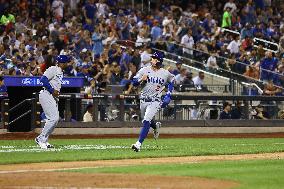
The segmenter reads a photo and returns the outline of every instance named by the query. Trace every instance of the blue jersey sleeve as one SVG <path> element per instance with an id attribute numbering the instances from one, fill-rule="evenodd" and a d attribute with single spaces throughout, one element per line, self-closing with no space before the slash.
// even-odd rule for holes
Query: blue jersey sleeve
<path id="1" fill-rule="evenodd" d="M 48 78 L 46 76 L 42 76 L 40 80 L 40 82 L 42 82 L 44 87 L 52 94 L 54 91 L 54 90 L 50 84 Z"/>

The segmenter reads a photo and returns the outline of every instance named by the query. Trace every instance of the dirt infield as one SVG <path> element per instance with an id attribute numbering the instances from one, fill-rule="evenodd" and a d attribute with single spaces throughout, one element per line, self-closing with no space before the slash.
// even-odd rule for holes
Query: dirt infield
<path id="1" fill-rule="evenodd" d="M 150 176 L 148 175 L 126 174 L 90 174 L 62 172 L 57 172 L 60 171 L 73 169 L 90 168 L 113 167 L 132 165 L 167 164 L 165 163 L 194 163 L 211 161 L 232 160 L 272 159 L 284 159 L 284 152 L 282 153 L 248 154 L 242 155 L 230 155 L 208 156 L 175 157 L 159 158 L 132 159 L 116 160 L 93 161 L 71 162 L 58 162 L 5 165 L 0 165 L 0 188 L 12 189 L 23 188 L 27 188 L 31 189 L 35 188 L 39 189 L 43 188 L 47 189 L 79 188 L 86 188 L 90 189 L 95 188 L 157 188 L 165 189 L 176 188 L 182 189 L 184 188 L 191 189 L 209 189 L 214 188 L 223 189 L 232 188 L 238 185 L 238 183 L 229 181 L 191 177 Z"/>
<path id="2" fill-rule="evenodd" d="M 166 134 L 160 135 L 160 138 L 284 138 L 284 133 L 261 133 L 253 134 L 249 133 L 247 134 L 173 134 Z M 52 135 L 51 138 L 56 139 L 82 139 L 113 138 L 137 138 L 136 134 L 131 135 L 127 134 L 118 134 L 96 135 L 90 135 L 86 134 L 82 135 L 76 135 L 72 134 L 74 135 Z M 33 139 L 39 134 L 37 134 L 33 132 L 15 132 L 13 133 L 8 133 L 0 134 L 0 140 L 28 140 Z"/>
<path id="3" fill-rule="evenodd" d="M 168 189 L 174 188 L 183 189 L 208 189 L 225 188 L 223 189 L 231 188 L 237 185 L 237 183 L 227 181 L 208 179 L 199 178 L 191 177 L 178 177 L 160 176 L 138 175 L 112 174 L 90 174 L 76 173 L 54 172 L 41 172 L 37 173 L 31 173 L 27 174 L 23 173 L 1 175 L 1 179 L 9 180 L 5 184 L 0 187 L 10 189 L 14 188 L 25 187 L 29 188 L 32 186 L 39 188 L 49 187 L 56 188 L 70 188 L 74 189 L 74 187 L 79 188 L 145 188 L 149 189 L 151 188 L 155 189 L 159 188 Z M 17 182 L 16 184 L 11 178 L 12 176 Z"/>

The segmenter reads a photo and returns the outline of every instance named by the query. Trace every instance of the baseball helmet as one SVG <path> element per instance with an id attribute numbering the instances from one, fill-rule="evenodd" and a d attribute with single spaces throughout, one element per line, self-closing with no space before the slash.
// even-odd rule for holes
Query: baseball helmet
<path id="1" fill-rule="evenodd" d="M 56 57 L 56 61 L 59 63 L 68 63 L 70 61 L 70 57 L 66 55 L 60 55 Z"/>
<path id="2" fill-rule="evenodd" d="M 157 59 L 157 61 L 158 59 L 157 66 L 161 66 L 163 62 L 164 54 L 161 52 L 157 51 L 153 53 L 151 57 L 154 59 Z"/>

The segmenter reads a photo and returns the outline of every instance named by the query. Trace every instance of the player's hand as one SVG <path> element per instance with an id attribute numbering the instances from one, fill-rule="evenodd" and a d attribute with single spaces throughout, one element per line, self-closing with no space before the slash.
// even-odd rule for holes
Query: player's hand
<path id="1" fill-rule="evenodd" d="M 142 76 L 141 81 L 146 81 L 148 79 L 148 75 L 146 74 Z"/>
<path id="2" fill-rule="evenodd" d="M 162 108 L 166 108 L 169 103 L 170 103 L 171 99 L 171 95 L 170 94 L 166 94 L 164 98 L 161 106 Z"/>
<path id="3" fill-rule="evenodd" d="M 52 95 L 55 97 L 59 97 L 59 91 L 55 90 L 54 91 Z"/>

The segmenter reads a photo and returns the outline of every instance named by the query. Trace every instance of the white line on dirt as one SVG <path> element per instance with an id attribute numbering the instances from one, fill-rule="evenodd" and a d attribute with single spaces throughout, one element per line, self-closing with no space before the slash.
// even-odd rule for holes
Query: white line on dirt
<path id="1" fill-rule="evenodd" d="M 50 169 L 44 169 L 28 170 L 21 170 L 5 171 L 0 171 L 0 174 L 5 174 L 16 173 L 20 173 L 37 172 L 46 172 L 63 171 L 73 170 L 90 169 L 95 169 L 104 168 L 108 167 L 106 168 L 122 167 L 131 166 L 129 165 L 117 165 L 113 166 L 96 166 L 80 167 L 66 168 Z M 192 162 L 188 162 L 186 163 L 190 163 Z M 193 162 L 191 163 L 195 163 L 197 162 Z"/>
<path id="2" fill-rule="evenodd" d="M 45 169 L 29 170 L 21 170 L 5 171 L 0 171 L 0 174 L 5 174 L 16 173 L 20 173 L 35 172 L 46 172 L 61 171 L 76 170 L 84 169 L 88 169 L 92 168 L 94 169 L 99 168 L 103 168 L 107 166 L 97 166 L 95 167 L 84 167 L 70 168 L 66 168 L 50 169 Z"/>

